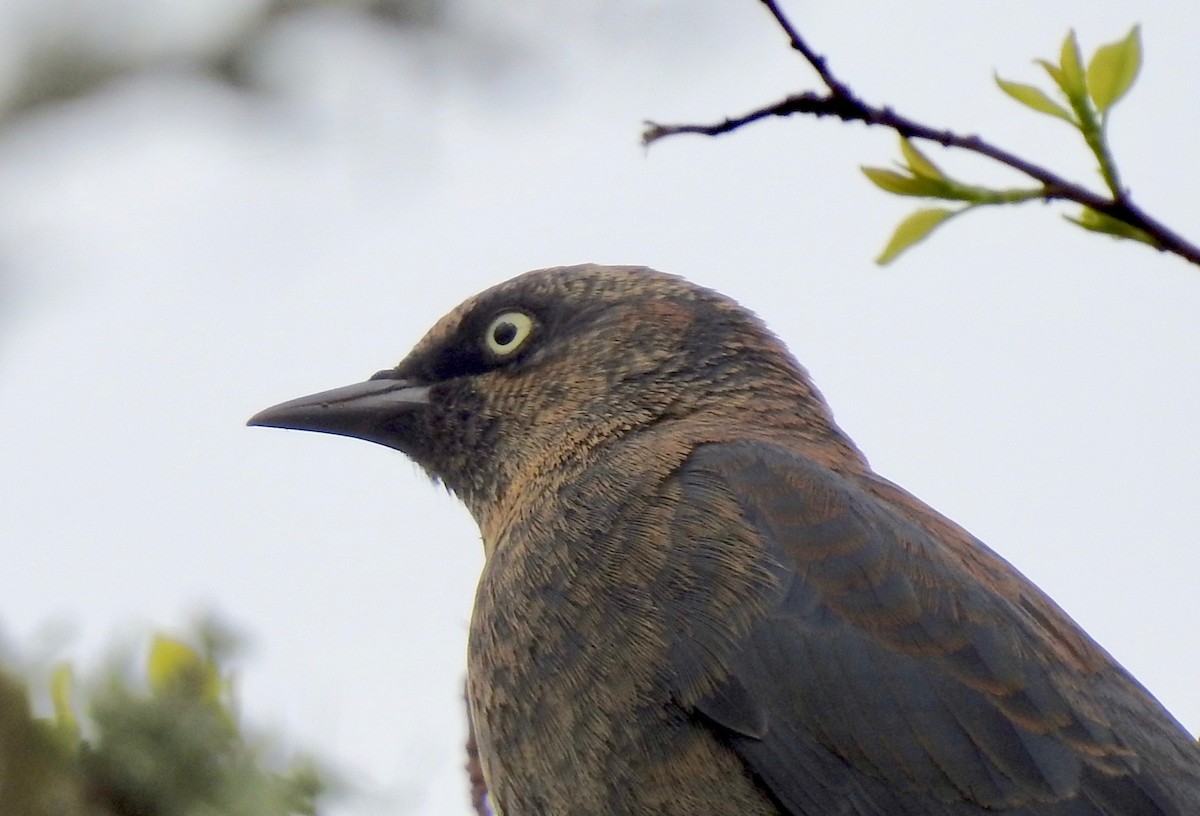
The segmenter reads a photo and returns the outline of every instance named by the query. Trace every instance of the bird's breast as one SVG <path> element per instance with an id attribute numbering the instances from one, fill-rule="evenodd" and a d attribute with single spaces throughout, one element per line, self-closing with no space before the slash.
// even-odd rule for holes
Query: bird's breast
<path id="1" fill-rule="evenodd" d="M 677 703 L 670 659 L 670 627 L 659 600 L 673 568 L 667 541 L 673 508 L 665 491 L 666 474 L 647 472 L 643 456 L 640 470 L 630 460 L 592 469 L 591 482 L 566 482 L 495 536 L 477 592 L 469 643 L 469 696 L 488 788 L 507 814 L 697 813 L 696 802 L 677 796 L 680 787 L 711 777 L 734 814 L 774 814 L 732 753 L 722 747 Z M 616 481 L 612 467 L 621 468 L 623 479 Z"/>

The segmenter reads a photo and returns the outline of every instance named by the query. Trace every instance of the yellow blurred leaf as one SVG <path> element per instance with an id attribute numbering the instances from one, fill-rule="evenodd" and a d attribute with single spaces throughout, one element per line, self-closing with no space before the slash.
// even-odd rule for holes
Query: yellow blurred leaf
<path id="1" fill-rule="evenodd" d="M 1103 114 L 1128 91 L 1136 78 L 1142 64 L 1142 53 L 1140 37 L 1140 26 L 1135 25 L 1126 37 L 1119 41 L 1101 46 L 1095 53 L 1087 70 L 1087 84 L 1089 93 L 1098 110 Z"/>
<path id="2" fill-rule="evenodd" d="M 1046 60 L 1039 59 L 1035 61 L 1043 67 L 1046 71 L 1060 88 L 1064 88 L 1064 80 L 1063 73 L 1059 67 Z"/>
<path id="3" fill-rule="evenodd" d="M 912 144 L 910 140 L 902 136 L 900 140 L 901 150 L 908 167 L 916 177 L 935 180 L 945 180 L 945 175 L 922 153 Z"/>
<path id="4" fill-rule="evenodd" d="M 944 190 L 946 185 L 932 179 L 913 176 L 885 168 L 871 167 L 861 167 L 862 172 L 878 187 L 888 192 L 899 195 L 925 197 L 939 197 Z"/>
<path id="5" fill-rule="evenodd" d="M 151 689 L 157 693 L 165 690 L 179 682 L 180 678 L 195 672 L 202 662 L 199 654 L 190 646 L 180 641 L 161 635 L 156 635 L 152 643 L 148 661 L 148 678 Z"/>
<path id="6" fill-rule="evenodd" d="M 1073 125 L 1077 125 L 1076 119 L 1069 111 L 1049 97 L 1045 92 L 1035 86 L 1006 80 L 994 74 L 995 83 L 1010 97 L 1032 109 L 1064 120 Z"/>
<path id="7" fill-rule="evenodd" d="M 220 694 L 221 684 L 217 669 L 187 643 L 162 635 L 156 635 L 152 643 L 148 660 L 148 680 L 151 690 L 156 694 L 184 691 L 201 699 L 216 700 Z"/>
<path id="8" fill-rule="evenodd" d="M 876 261 L 879 265 L 886 265 L 912 246 L 928 237 L 932 231 L 951 217 L 962 211 L 939 208 L 928 208 L 915 211 L 900 222 L 887 245 Z"/>
<path id="9" fill-rule="evenodd" d="M 69 665 L 63 664 L 56 668 L 51 678 L 51 697 L 55 718 L 55 724 L 60 731 L 78 739 L 80 732 L 78 721 L 71 704 L 71 699 L 74 683 L 73 671 Z"/>
<path id="10" fill-rule="evenodd" d="M 1083 207 L 1078 217 L 1064 216 L 1069 221 L 1087 230 L 1130 240 L 1141 242 L 1158 248 L 1159 244 L 1153 237 L 1144 231 L 1112 217 L 1089 208 Z"/>
<path id="11" fill-rule="evenodd" d="M 1060 57 L 1061 81 L 1060 86 L 1066 95 L 1073 100 L 1086 100 L 1087 89 L 1080 51 L 1074 30 L 1072 28 L 1062 44 Z"/>

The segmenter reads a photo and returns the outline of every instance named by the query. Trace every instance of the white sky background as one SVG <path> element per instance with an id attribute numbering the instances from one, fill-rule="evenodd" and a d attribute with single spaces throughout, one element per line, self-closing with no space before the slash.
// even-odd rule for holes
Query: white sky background
<path id="1" fill-rule="evenodd" d="M 648 264 L 723 290 L 763 315 L 804 363 L 874 467 L 974 532 L 1044 588 L 1193 730 L 1200 730 L 1200 619 L 1194 602 L 1200 574 L 1200 268 L 1072 228 L 1044 206 L 967 215 L 884 271 L 871 263 L 895 223 L 915 205 L 872 189 L 856 167 L 893 161 L 894 136 L 830 121 L 772 120 L 718 140 L 687 136 L 640 148 L 640 121 L 717 120 L 816 84 L 755 0 L 499 4 L 462 0 L 448 31 L 385 33 L 343 13 L 323 12 L 281 34 L 262 69 L 277 93 L 249 96 L 180 72 L 128 80 L 84 101 L 42 110 L 0 138 L 0 630 L 26 657 L 62 642 L 52 654 L 92 666 L 113 643 L 186 622 L 212 608 L 249 636 L 252 647 L 238 665 L 245 716 L 323 754 L 369 792 L 336 813 L 468 814 L 461 742 L 465 633 L 482 550 L 467 514 L 395 451 L 334 437 L 242 427 L 251 413 L 281 400 L 359 380 L 396 362 L 436 319 L 467 295 L 530 268 L 588 261 Z M 1113 113 L 1111 140 L 1136 199 L 1196 241 L 1200 237 L 1196 17 L 1188 3 L 842 3 L 791 3 L 796 24 L 862 95 L 934 124 L 975 132 L 1098 187 L 1089 155 L 1064 124 L 1026 112 L 995 89 L 991 74 L 1047 84 L 1031 58 L 1053 56 L 1072 25 L 1088 53 L 1141 21 L 1147 60 L 1137 86 Z M 932 159 L 971 177 L 1009 184 L 1015 176 L 929 148 Z"/>

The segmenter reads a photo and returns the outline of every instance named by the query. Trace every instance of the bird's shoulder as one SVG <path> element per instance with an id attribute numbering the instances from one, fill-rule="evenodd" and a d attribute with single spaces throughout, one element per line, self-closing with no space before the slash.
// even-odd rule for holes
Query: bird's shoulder
<path id="1" fill-rule="evenodd" d="M 964 804 L 1018 814 L 1175 814 L 1152 780 L 1139 774 L 1140 758 L 1115 727 L 1108 708 L 1149 711 L 1151 729 L 1164 727 L 1160 707 L 1031 582 L 968 534 L 893 485 L 854 464 L 842 470 L 804 451 L 756 438 L 700 444 L 670 479 L 677 500 L 668 546 L 696 564 L 691 571 L 723 570 L 715 595 L 695 599 L 685 586 L 662 599 L 675 628 L 672 653 L 682 701 L 721 731 L 779 799 L 798 813 L 885 812 L 971 813 Z"/>

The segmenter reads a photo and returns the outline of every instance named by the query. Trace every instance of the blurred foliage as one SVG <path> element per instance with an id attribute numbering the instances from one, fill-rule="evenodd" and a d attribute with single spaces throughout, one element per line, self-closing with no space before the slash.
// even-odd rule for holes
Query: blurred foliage
<path id="1" fill-rule="evenodd" d="M 1054 82 L 1057 99 L 1035 86 L 994 77 L 999 88 L 1011 98 L 1039 114 L 1061 120 L 1078 131 L 1097 162 L 1098 170 L 1115 202 L 1126 198 L 1107 139 L 1108 117 L 1114 104 L 1130 90 L 1143 62 L 1139 27 L 1135 25 L 1123 39 L 1099 47 L 1085 69 L 1074 31 L 1069 32 L 1060 49 L 1059 61 L 1036 60 Z M 1044 186 L 998 189 L 964 183 L 945 174 L 907 139 L 902 137 L 899 170 L 875 167 L 861 168 L 870 181 L 880 188 L 896 195 L 935 199 L 957 203 L 953 208 L 922 208 L 907 216 L 898 226 L 876 262 L 886 265 L 953 217 L 980 206 L 1010 204 L 1046 198 L 1049 192 Z M 1157 246 L 1158 242 L 1144 231 L 1085 206 L 1077 216 L 1066 219 L 1086 229 Z"/>
<path id="2" fill-rule="evenodd" d="M 192 68 L 239 87 L 254 84 L 245 70 L 247 58 L 270 31 L 310 12 L 333 9 L 362 16 L 383 25 L 434 27 L 442 23 L 447 0 L 250 0 L 239 4 L 219 3 L 206 13 L 185 4 L 119 3 L 91 0 L 20 0 L 24 5 L 7 19 L 16 47 L 2 65 L 12 74 L 0 79 L 0 124 L 34 107 L 90 94 L 117 78 L 161 68 Z"/>
<path id="3" fill-rule="evenodd" d="M 313 816 L 328 787 L 311 758 L 291 758 L 283 768 L 268 760 L 270 746 L 246 735 L 237 721 L 228 677 L 220 667 L 224 638 L 201 631 L 198 646 L 161 634 L 154 638 L 143 666 L 137 673 L 110 669 L 87 689 L 76 689 L 71 668 L 62 665 L 53 673 L 49 690 L 54 715 L 41 719 L 33 714 L 27 682 L 12 672 L 0 672 L 0 814 L 28 816 Z"/>

